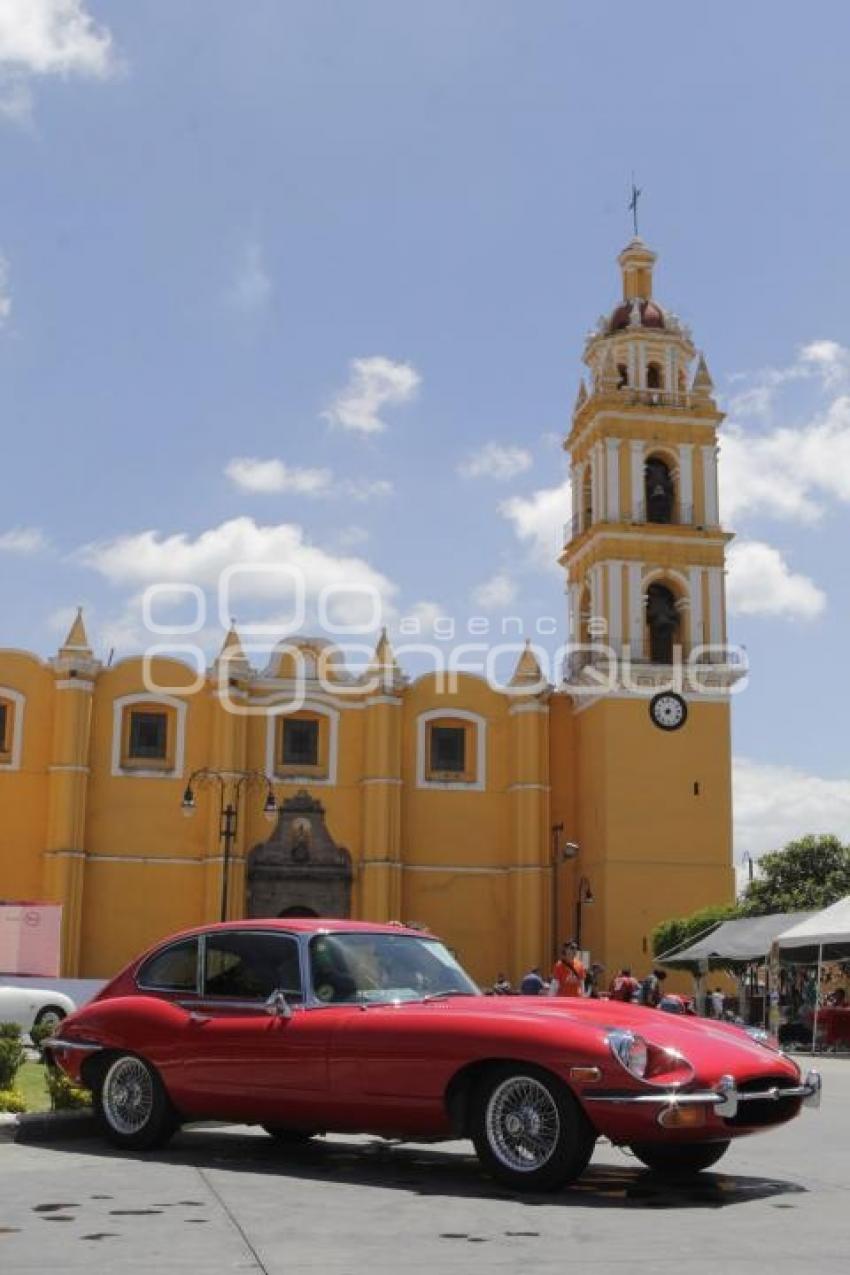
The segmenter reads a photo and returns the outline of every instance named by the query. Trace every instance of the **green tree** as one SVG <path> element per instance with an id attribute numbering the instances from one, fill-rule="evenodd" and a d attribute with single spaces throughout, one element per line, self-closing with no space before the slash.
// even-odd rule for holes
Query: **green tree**
<path id="1" fill-rule="evenodd" d="M 651 938 L 653 954 L 657 956 L 696 941 L 699 936 L 709 931 L 718 924 L 740 915 L 740 910 L 736 904 L 717 904 L 707 906 L 685 917 L 670 919 L 662 922 L 653 929 Z"/>
<path id="2" fill-rule="evenodd" d="M 819 910 L 850 894 L 850 846 L 844 845 L 836 836 L 810 834 L 787 844 L 784 849 L 764 854 L 759 861 L 759 875 L 747 886 L 741 902 L 741 914 L 752 916 L 801 910 Z"/>

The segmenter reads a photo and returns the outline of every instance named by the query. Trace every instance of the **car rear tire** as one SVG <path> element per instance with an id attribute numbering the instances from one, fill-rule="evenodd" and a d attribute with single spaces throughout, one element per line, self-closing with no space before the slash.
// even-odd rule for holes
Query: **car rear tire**
<path id="1" fill-rule="evenodd" d="M 59 1025 L 64 1019 L 67 1016 L 65 1010 L 58 1006 L 48 1005 L 41 1008 L 34 1019 L 33 1027 L 38 1029 L 47 1028 L 52 1034 L 57 1029 Z"/>
<path id="2" fill-rule="evenodd" d="M 647 1167 L 658 1172 L 673 1173 L 696 1173 L 711 1167 L 724 1155 L 730 1144 L 728 1139 L 724 1141 L 674 1144 L 632 1144 L 631 1149 L 635 1156 Z"/>
<path id="3" fill-rule="evenodd" d="M 179 1119 L 156 1071 L 147 1061 L 135 1054 L 125 1053 L 111 1058 L 100 1071 L 93 1088 L 93 1105 L 100 1129 L 110 1142 L 124 1149 L 145 1150 L 166 1144 L 179 1125 Z"/>
<path id="4" fill-rule="evenodd" d="M 281 1144 L 290 1145 L 305 1144 L 317 1135 L 315 1131 L 300 1130 L 274 1125 L 264 1124 L 263 1127 L 267 1134 Z"/>
<path id="5" fill-rule="evenodd" d="M 514 1189 L 525 1191 L 546 1191 L 556 1189 L 572 1181 L 582 1173 L 591 1156 L 596 1138 L 594 1131 L 568 1087 L 551 1073 L 521 1065 L 505 1065 L 491 1070 L 474 1094 L 471 1109 L 471 1135 L 480 1163 L 490 1175 Z"/>

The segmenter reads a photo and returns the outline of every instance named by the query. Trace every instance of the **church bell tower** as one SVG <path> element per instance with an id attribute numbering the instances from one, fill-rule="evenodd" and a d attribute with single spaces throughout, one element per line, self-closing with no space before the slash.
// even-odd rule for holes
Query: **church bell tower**
<path id="1" fill-rule="evenodd" d="M 619 256 L 623 297 L 588 336 L 584 356 L 589 378 L 581 382 L 566 447 L 572 466 L 572 518 L 560 560 L 566 572 L 572 652 L 567 662 L 565 690 L 573 696 L 578 756 L 579 915 L 582 888 L 595 905 L 585 910 L 582 943 L 609 967 L 626 964 L 645 969 L 651 961 L 650 931 L 661 920 L 733 898 L 729 689 L 739 673 L 726 648 L 724 561 L 730 534 L 721 528 L 718 503 L 717 430 L 721 420 L 705 359 L 695 351 L 689 329 L 652 295 L 656 254 L 636 235 Z"/>

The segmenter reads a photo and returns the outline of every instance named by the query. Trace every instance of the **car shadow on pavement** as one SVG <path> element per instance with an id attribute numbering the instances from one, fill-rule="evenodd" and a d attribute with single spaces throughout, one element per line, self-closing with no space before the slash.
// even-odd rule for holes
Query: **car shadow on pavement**
<path id="1" fill-rule="evenodd" d="M 599 1208 L 641 1207 L 666 1209 L 703 1207 L 717 1208 L 806 1192 L 806 1188 L 794 1182 L 751 1175 L 704 1172 L 691 1176 L 663 1175 L 644 1168 L 637 1161 L 616 1163 L 622 1153 L 610 1148 L 613 1164 L 592 1163 L 577 1182 L 557 1193 L 517 1193 L 485 1177 L 473 1153 L 432 1144 L 398 1143 L 379 1139 L 318 1138 L 297 1146 L 285 1146 L 263 1135 L 227 1127 L 182 1128 L 166 1148 L 146 1153 L 117 1150 L 104 1143 L 91 1141 L 53 1144 L 54 1150 L 155 1163 L 283 1177 L 304 1182 L 330 1182 L 401 1191 L 433 1198 L 505 1199 L 535 1205 Z"/>

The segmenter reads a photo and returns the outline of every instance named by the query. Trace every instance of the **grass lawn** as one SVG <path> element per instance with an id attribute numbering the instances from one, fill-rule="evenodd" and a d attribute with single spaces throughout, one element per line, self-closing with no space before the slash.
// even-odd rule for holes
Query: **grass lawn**
<path id="1" fill-rule="evenodd" d="M 27 1111 L 41 1111 L 50 1109 L 50 1099 L 44 1082 L 44 1067 L 38 1062 L 25 1062 L 17 1074 L 15 1081 L 15 1088 L 19 1090 L 25 1098 Z"/>

